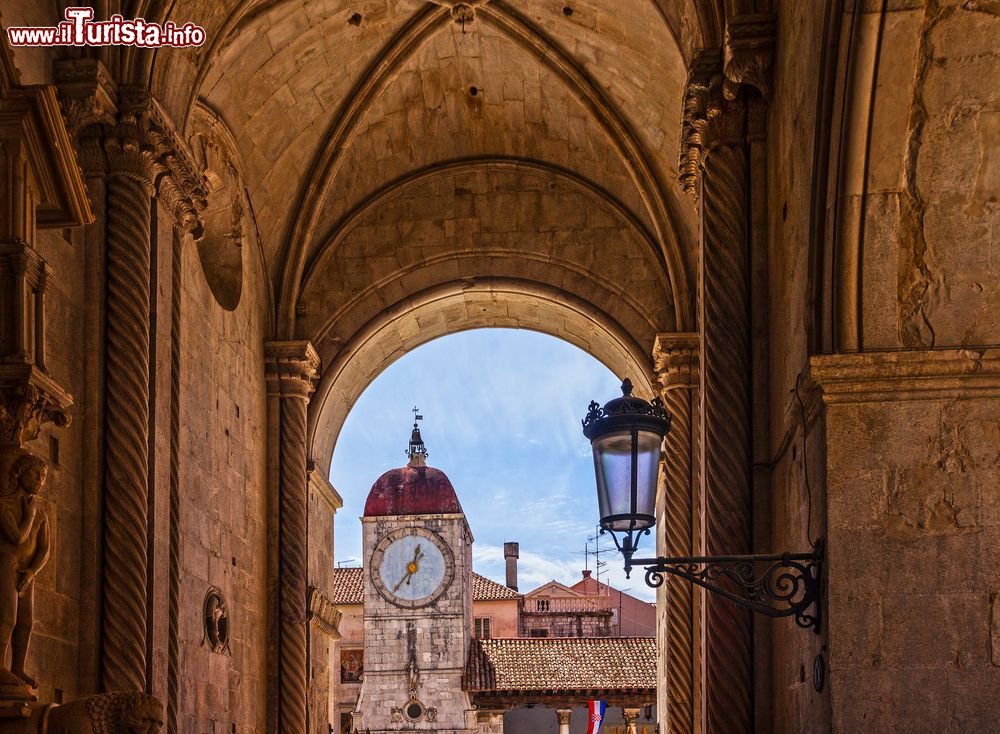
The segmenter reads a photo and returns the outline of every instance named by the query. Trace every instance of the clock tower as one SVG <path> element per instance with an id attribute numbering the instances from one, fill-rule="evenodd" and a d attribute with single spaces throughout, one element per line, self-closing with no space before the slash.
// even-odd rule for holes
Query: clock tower
<path id="1" fill-rule="evenodd" d="M 426 465 L 427 453 L 415 421 L 408 451 L 409 465 L 383 473 L 370 490 L 362 519 L 364 561 L 364 676 L 354 718 L 355 730 L 375 734 L 405 731 L 436 732 L 440 734 L 474 734 L 477 730 L 475 713 L 461 682 L 471 640 L 472 616 L 472 535 L 454 489 L 444 472 Z"/>

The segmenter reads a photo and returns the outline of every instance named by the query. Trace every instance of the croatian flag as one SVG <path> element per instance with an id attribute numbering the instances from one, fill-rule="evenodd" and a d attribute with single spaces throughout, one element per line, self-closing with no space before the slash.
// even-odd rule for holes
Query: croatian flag
<path id="1" fill-rule="evenodd" d="M 588 726 L 586 734 L 597 734 L 601 728 L 605 713 L 607 703 L 603 700 L 591 700 L 588 705 L 589 714 L 588 721 Z"/>

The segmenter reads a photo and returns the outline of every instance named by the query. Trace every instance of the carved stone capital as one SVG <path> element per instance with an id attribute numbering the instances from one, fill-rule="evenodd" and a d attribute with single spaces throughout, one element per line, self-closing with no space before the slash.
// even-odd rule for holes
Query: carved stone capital
<path id="1" fill-rule="evenodd" d="M 690 68 L 684 96 L 679 168 L 679 181 L 683 190 L 697 199 L 700 195 L 702 157 L 706 146 L 704 136 L 708 118 L 721 107 L 722 62 L 720 54 L 716 51 L 703 50 L 696 52 Z"/>
<path id="2" fill-rule="evenodd" d="M 43 426 L 48 422 L 60 428 L 69 425 L 71 418 L 68 411 L 72 404 L 72 397 L 53 380 L 35 367 L 25 364 L 1 364 L 0 369 L 0 446 L 7 448 L 18 448 L 37 438 Z"/>
<path id="3" fill-rule="evenodd" d="M 641 714 L 642 710 L 638 708 L 623 708 L 623 717 L 627 724 L 634 724 L 638 719 Z"/>
<path id="4" fill-rule="evenodd" d="M 200 239 L 203 232 L 201 213 L 207 206 L 208 186 L 199 168 L 169 119 L 155 99 L 145 89 L 137 87 L 117 88 L 110 113 L 91 120 L 89 125 L 80 127 L 78 144 L 84 164 L 93 172 L 125 176 L 139 182 L 164 203 L 182 229 L 191 233 L 195 239 Z"/>
<path id="5" fill-rule="evenodd" d="M 740 15 L 729 19 L 727 23 L 724 50 L 724 76 L 723 91 L 727 100 L 735 100 L 743 86 L 753 87 L 766 101 L 770 98 L 772 88 L 771 79 L 775 40 L 776 22 L 773 14 Z"/>
<path id="6" fill-rule="evenodd" d="M 682 388 L 691 389 L 697 387 L 699 378 L 699 337 L 697 333 L 685 332 L 657 334 L 653 350 L 654 368 L 662 391 Z"/>
<path id="7" fill-rule="evenodd" d="M 90 58 L 62 59 L 54 62 L 54 73 L 59 100 L 66 122 L 67 129 L 71 137 L 75 137 L 79 131 L 88 126 L 100 123 L 110 124 L 114 122 L 118 100 L 117 86 L 105 67 L 99 60 Z"/>
<path id="8" fill-rule="evenodd" d="M 314 381 L 320 368 L 320 359 L 312 344 L 307 341 L 271 341 L 265 343 L 265 372 L 268 396 L 288 397 L 307 399 L 314 389 Z"/>
<path id="9" fill-rule="evenodd" d="M 559 725 L 569 725 L 572 712 L 572 709 L 557 709 L 556 712 L 558 720 Z"/>
<path id="10" fill-rule="evenodd" d="M 699 201 L 705 163 L 712 150 L 724 146 L 741 146 L 747 142 L 747 106 L 743 99 L 728 100 L 723 93 L 724 83 L 722 59 L 718 52 L 703 50 L 697 54 L 691 65 L 685 93 L 679 168 L 679 181 L 683 190 Z"/>

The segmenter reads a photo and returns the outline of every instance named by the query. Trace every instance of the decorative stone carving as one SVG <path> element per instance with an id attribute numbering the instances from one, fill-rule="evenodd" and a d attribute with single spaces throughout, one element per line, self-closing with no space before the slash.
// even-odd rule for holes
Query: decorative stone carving
<path id="1" fill-rule="evenodd" d="M 427 707 L 425 711 L 425 717 L 428 722 L 436 722 L 437 718 L 438 712 L 436 707 Z"/>
<path id="2" fill-rule="evenodd" d="M 66 122 L 67 129 L 71 137 L 75 136 L 81 129 L 96 123 L 113 123 L 118 101 L 117 86 L 101 61 L 91 58 L 78 58 L 74 59 L 59 59 L 54 62 L 54 74 L 60 103 Z"/>
<path id="3" fill-rule="evenodd" d="M 209 647 L 216 654 L 229 654 L 229 614 L 228 605 L 221 591 L 215 587 L 211 587 L 206 595 L 203 606 L 204 636 L 203 643 Z"/>
<path id="4" fill-rule="evenodd" d="M 0 449 L 17 450 L 26 443 L 37 438 L 43 425 L 50 423 L 60 428 L 69 425 L 71 417 L 67 411 L 72 404 L 72 398 L 47 376 L 28 365 L 0 365 Z"/>
<path id="5" fill-rule="evenodd" d="M 160 731 L 163 721 L 163 706 L 155 697 L 143 693 L 118 692 L 100 694 L 66 704 L 53 707 L 47 713 L 47 722 L 43 722 L 38 731 L 42 734 L 155 734 Z"/>
<path id="6" fill-rule="evenodd" d="M 33 601 L 34 579 L 49 558 L 49 534 L 47 517 L 44 509 L 38 503 L 38 496 L 47 476 L 47 467 L 44 461 L 30 453 L 23 453 L 13 464 L 9 472 L 7 485 L 0 499 L 0 686 L 20 686 L 37 687 L 36 680 L 24 670 L 24 666 L 33 620 Z M 8 644 L 11 649 L 11 669 L 1 667 L 6 657 Z"/>
<path id="7" fill-rule="evenodd" d="M 770 100 L 771 90 L 771 71 L 775 39 L 776 20 L 772 14 L 734 16 L 727 21 L 724 51 L 724 72 L 723 93 L 727 100 L 735 99 L 743 85 L 753 87 L 766 100 Z"/>
<path id="8" fill-rule="evenodd" d="M 390 721 L 393 723 L 402 723 L 404 720 L 402 707 L 392 706 L 390 714 Z"/>
<path id="9" fill-rule="evenodd" d="M 637 734 L 636 723 L 641 713 L 641 709 L 635 708 L 623 708 L 623 717 L 626 723 L 625 734 Z"/>
<path id="10" fill-rule="evenodd" d="M 310 621 L 321 631 L 334 640 L 342 639 L 339 628 L 342 612 L 327 597 L 314 587 L 309 587 L 308 615 Z"/>
<path id="11" fill-rule="evenodd" d="M 699 337 L 697 333 L 665 333 L 657 335 L 653 351 L 654 368 L 660 385 L 664 391 L 679 388 L 696 388 L 698 383 L 699 345 Z"/>
<path id="12" fill-rule="evenodd" d="M 682 189 L 697 200 L 700 198 L 702 158 L 706 144 L 706 127 L 710 118 L 717 114 L 723 105 L 721 55 L 716 51 L 701 50 L 692 60 L 684 96 L 678 177 Z"/>

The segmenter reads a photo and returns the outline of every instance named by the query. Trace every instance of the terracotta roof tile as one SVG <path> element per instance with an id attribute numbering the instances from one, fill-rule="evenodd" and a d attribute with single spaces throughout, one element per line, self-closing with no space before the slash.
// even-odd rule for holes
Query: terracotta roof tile
<path id="1" fill-rule="evenodd" d="M 363 604 L 363 577 L 364 569 L 359 567 L 351 568 L 335 568 L 331 576 L 331 590 L 328 597 L 333 604 Z"/>
<path id="2" fill-rule="evenodd" d="M 643 688 L 656 689 L 657 646 L 655 638 L 610 638 L 518 638 L 474 639 L 463 680 L 463 689 L 476 692 L 491 691 L 563 690 L 601 689 L 614 690 Z"/>
<path id="3" fill-rule="evenodd" d="M 472 582 L 473 599 L 477 601 L 516 599 L 520 597 L 519 593 L 486 577 L 480 575 L 474 572 Z"/>
<path id="4" fill-rule="evenodd" d="M 351 568 L 337 568 L 333 570 L 331 584 L 331 591 L 328 597 L 333 604 L 363 604 L 364 569 L 357 567 Z M 519 593 L 474 572 L 472 587 L 474 601 L 485 601 L 515 599 L 519 598 Z"/>

